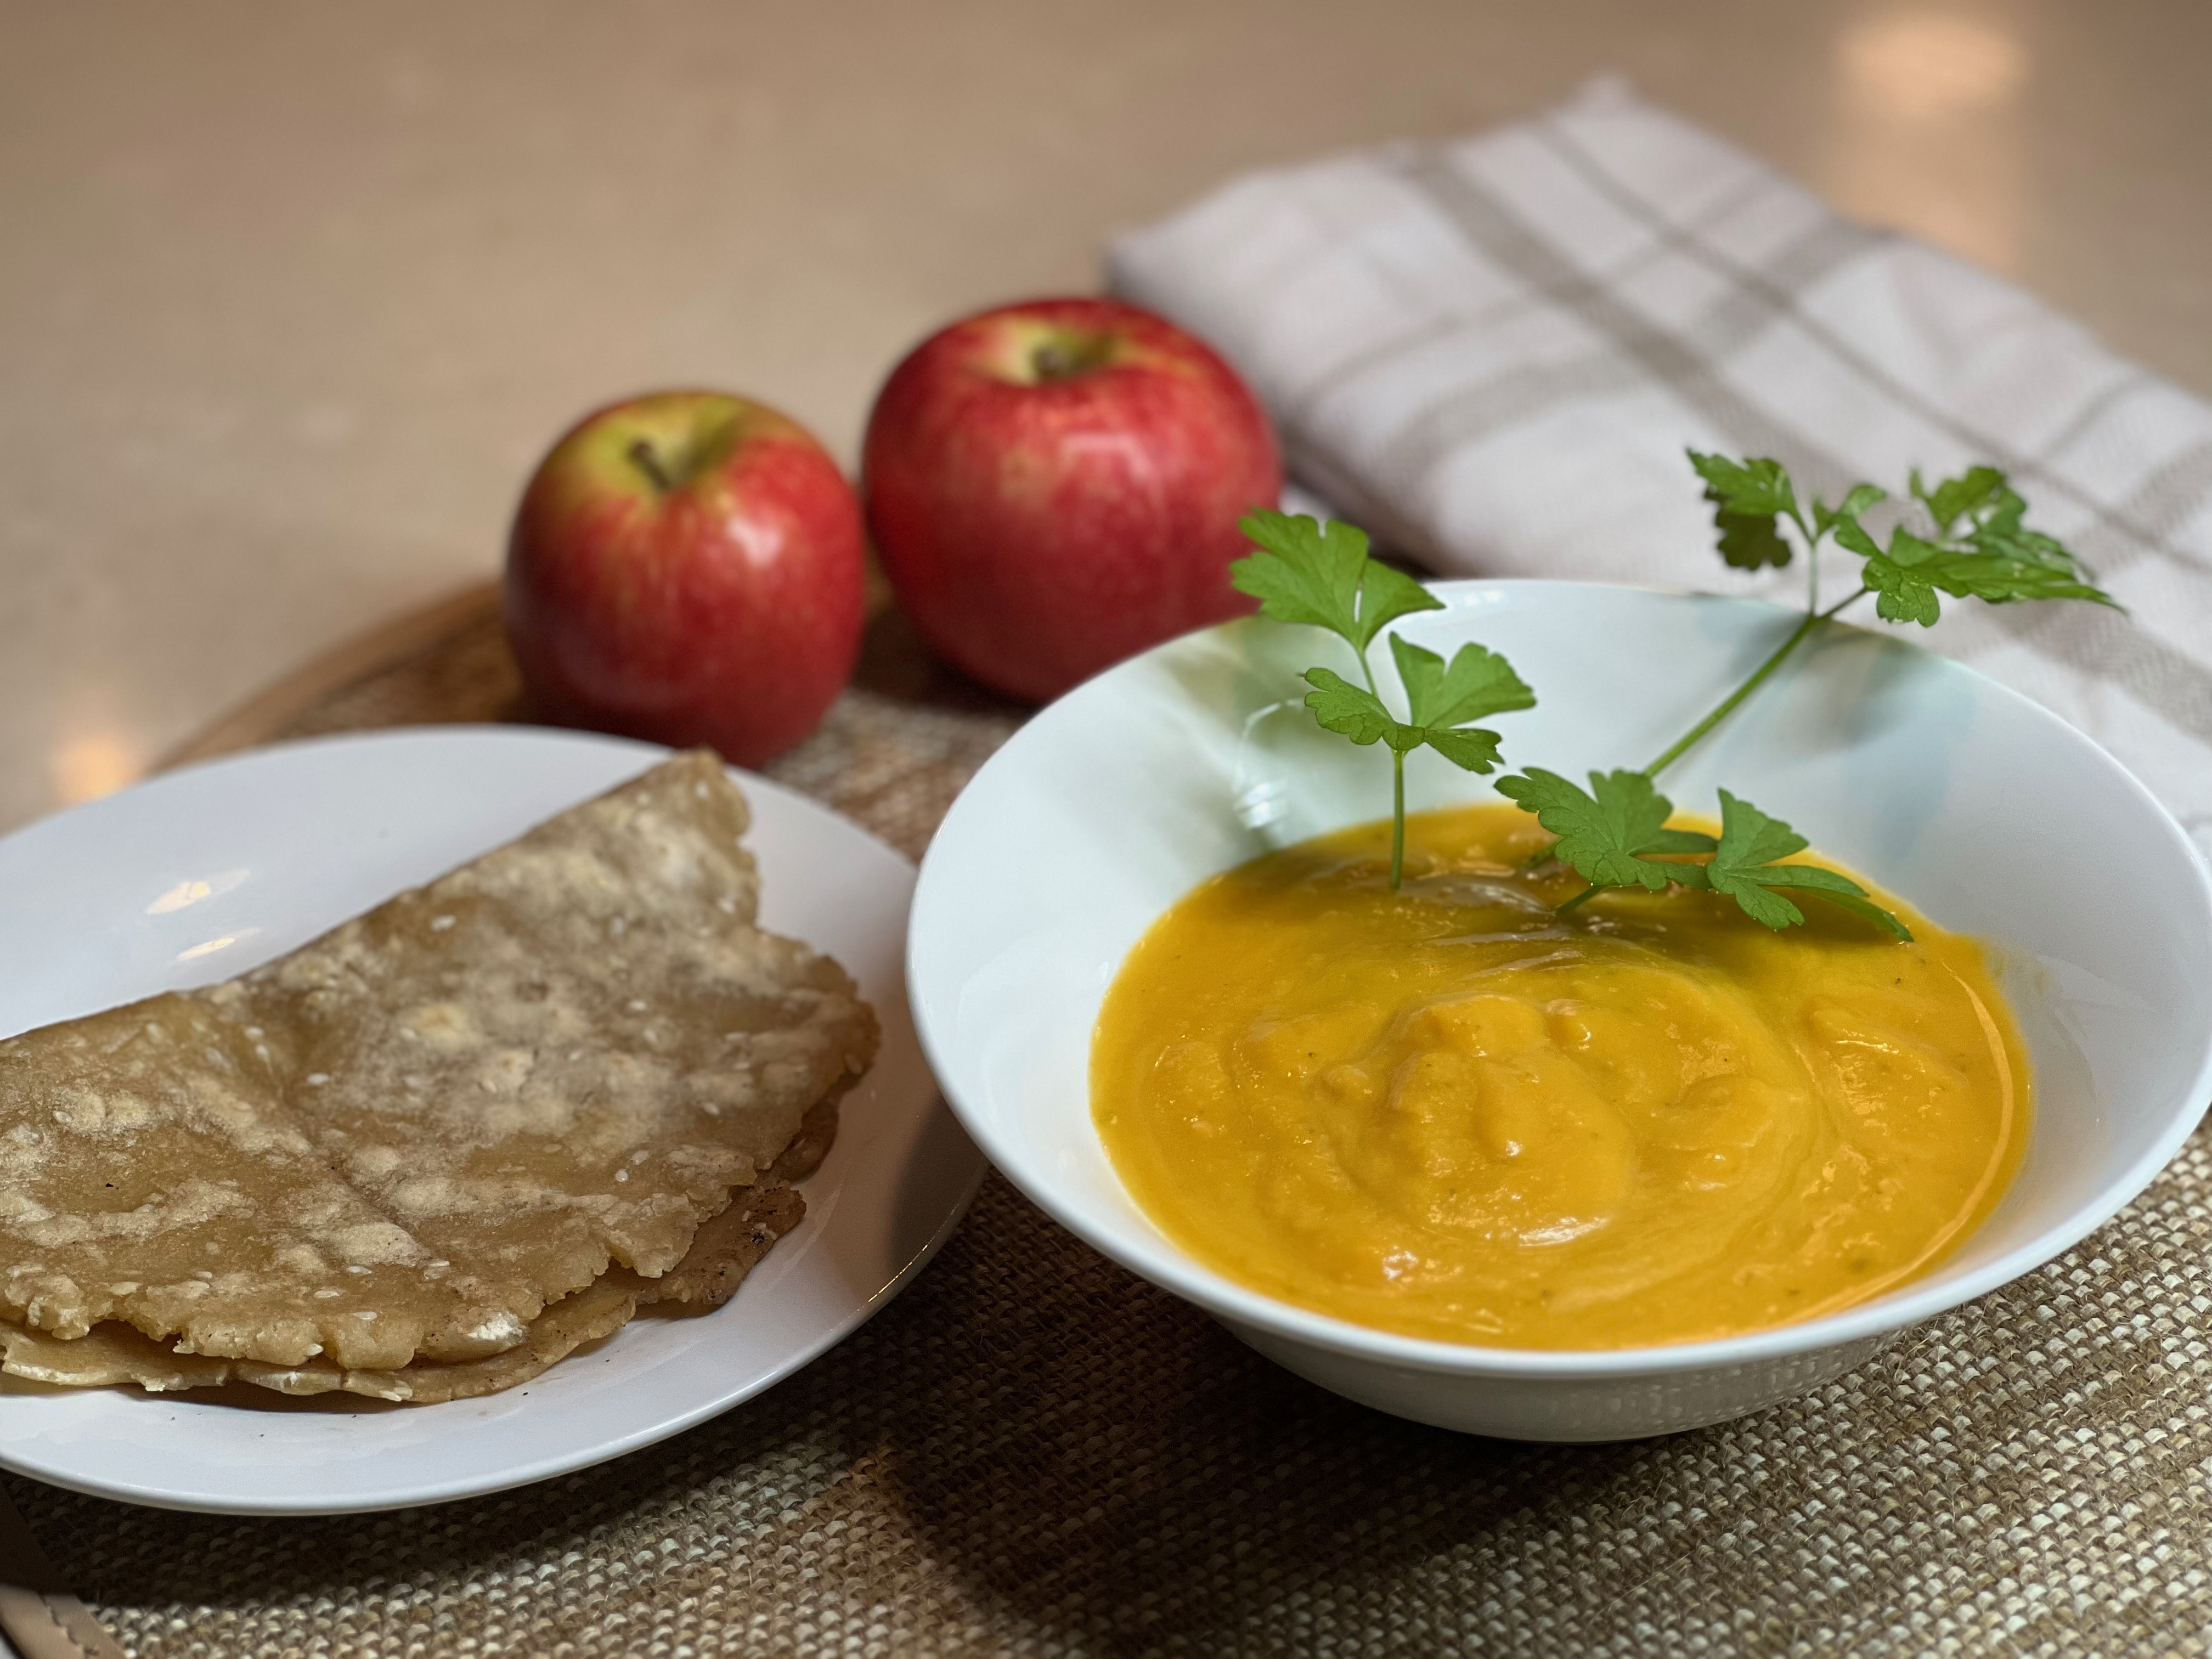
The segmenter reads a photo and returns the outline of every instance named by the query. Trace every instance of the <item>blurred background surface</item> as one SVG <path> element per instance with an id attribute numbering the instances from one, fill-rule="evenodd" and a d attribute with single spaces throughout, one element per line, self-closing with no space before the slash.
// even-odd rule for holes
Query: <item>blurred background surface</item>
<path id="1" fill-rule="evenodd" d="M 119 786 L 228 706 L 347 635 L 496 571 L 513 499 L 538 453 L 589 407 L 654 385 L 715 385 L 774 402 L 815 428 L 849 465 L 876 383 L 908 344 L 960 312 L 1042 291 L 1094 289 L 1103 242 L 1246 169 L 1398 137 L 1448 136 L 1528 114 L 1607 71 L 1766 157 L 1862 217 L 1915 233 L 2023 283 L 2159 372 L 2212 394 L 2211 8 L 2191 0 L 1068 0 L 755 3 L 689 0 L 167 5 L 140 0 L 79 8 L 0 3 L 0 828 Z"/>

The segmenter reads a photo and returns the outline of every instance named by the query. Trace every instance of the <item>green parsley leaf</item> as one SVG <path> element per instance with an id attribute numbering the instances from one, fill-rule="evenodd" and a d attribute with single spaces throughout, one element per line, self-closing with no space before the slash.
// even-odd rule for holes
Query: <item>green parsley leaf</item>
<path id="1" fill-rule="evenodd" d="M 1694 470 L 1707 482 L 1707 499 L 1724 505 L 1730 513 L 1771 518 L 1776 514 L 1795 512 L 1796 506 L 1794 488 L 1785 467 L 1769 458 L 1752 458 L 1740 463 L 1716 454 L 1705 454 L 1692 450 L 1687 452 Z"/>
<path id="2" fill-rule="evenodd" d="M 2077 580 L 2081 574 L 2076 560 L 2055 538 L 2027 528 L 2023 522 L 2027 503 L 2017 494 L 2008 488 L 1998 494 L 1990 512 L 1980 519 L 1969 537 L 1978 551 L 2035 564 Z M 2106 596 L 2098 595 L 2106 603 L 2112 603 Z"/>
<path id="3" fill-rule="evenodd" d="M 1426 610 L 1446 608 L 1443 604 L 1413 577 L 1390 566 L 1370 560 L 1363 576 L 1360 595 L 1359 635 L 1353 642 L 1362 651 L 1385 626 L 1400 617 Z"/>
<path id="4" fill-rule="evenodd" d="M 1443 603 L 1405 574 L 1369 558 L 1369 539 L 1362 531 L 1338 520 L 1322 524 L 1310 517 L 1256 509 L 1240 520 L 1239 529 L 1261 550 L 1231 565 L 1231 580 L 1236 589 L 1261 600 L 1261 613 L 1276 621 L 1322 626 L 1343 638 L 1361 653 L 1389 621 L 1416 611 L 1443 608 Z"/>
<path id="5" fill-rule="evenodd" d="M 1504 657 L 1477 644 L 1462 645 L 1447 665 L 1441 656 L 1393 635 L 1389 641 L 1409 704 L 1409 730 L 1419 733 L 1419 739 L 1464 769 L 1486 774 L 1499 764 L 1498 733 L 1469 726 L 1468 723 L 1488 715 L 1533 708 L 1537 699 Z"/>
<path id="6" fill-rule="evenodd" d="M 1387 744 L 1393 757 L 1393 818 L 1389 886 L 1397 891 L 1402 878 L 1405 824 L 1404 756 L 1425 744 L 1462 769 L 1486 774 L 1499 764 L 1498 733 L 1467 724 L 1486 714 L 1532 707 L 1536 699 L 1503 658 L 1477 645 L 1464 646 L 1450 661 L 1392 635 L 1391 647 L 1407 697 L 1410 720 L 1399 721 L 1382 702 L 1366 656 L 1372 640 L 1390 622 L 1415 611 L 1444 607 L 1413 578 L 1370 558 L 1368 538 L 1352 526 L 1255 509 L 1239 525 L 1258 550 L 1231 566 L 1232 585 L 1261 600 L 1261 613 L 1271 620 L 1322 627 L 1352 646 L 1366 683 L 1364 688 L 1323 667 L 1306 671 L 1306 705 L 1320 725 L 1362 745 Z"/>
<path id="7" fill-rule="evenodd" d="M 1775 519 L 1733 514 L 1720 507 L 1714 514 L 1717 550 L 1727 564 L 1738 569 L 1754 570 L 1769 564 L 1778 568 L 1790 563 L 1794 555 L 1790 545 L 1778 533 Z"/>
<path id="8" fill-rule="evenodd" d="M 1624 770 L 1589 774 L 1591 788 L 1587 793 L 1560 775 L 1532 766 L 1522 775 L 1502 778 L 1496 787 L 1559 838 L 1552 851 L 1595 887 L 1638 886 L 1655 892 L 1678 880 L 1703 886 L 1700 866 L 1656 861 L 1648 855 L 1711 852 L 1718 845 L 1710 836 L 1665 828 L 1672 807 L 1644 774 Z"/>
<path id="9" fill-rule="evenodd" d="M 1864 556 L 1875 557 L 1881 556 L 1881 549 L 1873 538 L 1857 521 L 1856 516 L 1846 518 L 1839 514 L 1836 522 L 1834 538 L 1839 546 Z"/>
<path id="10" fill-rule="evenodd" d="M 1771 459 L 1754 458 L 1742 463 L 1693 451 L 1687 452 L 1694 468 L 1706 482 L 1705 499 L 1714 504 L 1719 550 L 1728 565 L 1741 569 L 1787 566 L 1793 550 L 1779 532 L 1777 515 L 1797 512 L 1794 488 L 1786 470 Z"/>
<path id="11" fill-rule="evenodd" d="M 1812 892 L 1909 942 L 1911 933 L 1897 917 L 1871 902 L 1863 888 L 1848 878 L 1820 866 L 1778 863 L 1805 849 L 1808 843 L 1790 826 L 1723 789 L 1719 792 L 1724 830 L 1713 856 L 1700 872 L 1703 879 L 1688 882 L 1734 899 L 1747 915 L 1772 929 L 1802 924 L 1803 912 L 1778 888 Z"/>
<path id="12" fill-rule="evenodd" d="M 1873 506 L 1887 498 L 1886 492 L 1871 483 L 1862 483 L 1853 487 L 1838 507 L 1832 510 L 1816 496 L 1813 504 L 1815 535 L 1824 536 L 1847 521 L 1856 529 L 1857 518 Z"/>
<path id="13" fill-rule="evenodd" d="M 1954 523 L 1962 516 L 1976 514 L 1996 501 L 2001 494 L 2008 494 L 2006 474 L 1996 467 L 1977 464 L 1959 477 L 1942 481 L 1932 491 L 1926 488 L 1917 467 L 1909 476 L 1911 495 L 1927 507 L 1940 534 L 1948 535 Z"/>
<path id="14" fill-rule="evenodd" d="M 1351 684 L 1329 670 L 1317 667 L 1306 672 L 1304 677 L 1315 689 L 1308 693 L 1304 702 L 1322 727 L 1350 738 L 1357 744 L 1366 746 L 1403 729 L 1376 696 L 1362 687 Z"/>
<path id="15" fill-rule="evenodd" d="M 1866 586 L 1876 594 L 1876 612 L 1883 620 L 1931 626 L 1940 618 L 1940 603 L 1935 589 L 1928 581 L 1914 575 L 1909 569 L 1878 555 L 1869 561 L 1863 576 Z"/>
<path id="16" fill-rule="evenodd" d="M 1536 697 L 1503 657 L 1477 644 L 1462 645 L 1447 666 L 1443 657 L 1393 635 L 1389 643 L 1407 695 L 1412 723 L 1423 727 L 1451 728 L 1491 714 L 1534 708 Z"/>
<path id="17" fill-rule="evenodd" d="M 1485 727 L 1468 727 L 1454 729 L 1421 728 L 1423 742 L 1462 769 L 1486 775 L 1501 764 L 1499 734 Z"/>
<path id="18" fill-rule="evenodd" d="M 1932 624 L 1940 614 L 1937 593 L 1995 603 L 2078 599 L 2116 606 L 2110 595 L 2080 580 L 2072 560 L 2055 541 L 2033 532 L 1982 526 L 1965 544 L 1929 542 L 1901 528 L 1893 532 L 1890 546 L 1868 558 L 1863 580 L 1877 596 L 1877 611 L 1884 619 Z M 1839 533 L 1838 544 L 1852 545 Z"/>
<path id="19" fill-rule="evenodd" d="M 1376 696 L 1325 668 L 1309 670 L 1304 678 L 1314 687 L 1304 701 L 1321 725 L 1363 745 L 1381 741 L 1401 755 L 1425 744 L 1464 769 L 1486 774 L 1499 763 L 1499 734 L 1465 724 L 1485 715 L 1534 707 L 1535 698 L 1504 659 L 1478 645 L 1463 646 L 1447 666 L 1443 657 L 1392 635 L 1389 643 L 1407 695 L 1413 720 L 1398 721 Z"/>
<path id="20" fill-rule="evenodd" d="M 1837 515 L 1834 536 L 1837 544 L 1866 559 L 1863 581 L 1876 596 L 1877 614 L 1887 621 L 1931 625 L 1940 617 L 1941 595 L 2001 603 L 2030 600 L 2081 599 L 2116 606 L 2118 602 L 2084 579 L 2075 558 L 2057 539 L 2024 526 L 2025 503 L 1996 468 L 1980 465 L 1929 489 L 1916 471 L 1911 479 L 1912 495 L 1926 507 L 1936 528 L 1932 538 L 1899 526 L 1884 550 L 1852 516 Z"/>

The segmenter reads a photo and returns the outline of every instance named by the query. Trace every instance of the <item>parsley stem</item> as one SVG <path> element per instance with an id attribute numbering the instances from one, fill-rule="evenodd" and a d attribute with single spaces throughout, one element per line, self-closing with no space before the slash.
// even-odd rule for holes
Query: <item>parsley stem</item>
<path id="1" fill-rule="evenodd" d="M 1830 620 L 1871 590 L 1864 586 L 1826 611 L 1808 612 L 1784 641 L 1751 676 L 1680 739 L 1643 769 L 1645 776 L 1655 777 L 1701 739 L 1751 695 L 1815 629 Z"/>
<path id="2" fill-rule="evenodd" d="M 1554 915 L 1562 915 L 1576 908 L 1592 897 L 1601 890 L 1596 884 L 1591 884 L 1554 908 Z"/>
<path id="3" fill-rule="evenodd" d="M 1404 752 L 1393 747 L 1392 751 L 1394 771 L 1394 805 L 1393 833 L 1389 885 L 1394 892 L 1399 890 L 1401 884 L 1405 836 Z"/>
<path id="4" fill-rule="evenodd" d="M 1380 700 L 1379 686 L 1370 665 L 1365 648 L 1357 648 L 1359 662 L 1367 688 L 1370 694 Z"/>
<path id="5" fill-rule="evenodd" d="M 1690 731 L 1643 769 L 1646 777 L 1655 777 L 1707 734 L 1772 674 L 1781 664 L 1824 618 L 1817 613 L 1808 614 L 1784 642 L 1753 674 L 1700 720 Z"/>
<path id="6" fill-rule="evenodd" d="M 1404 752 L 1393 747 L 1394 787 L 1393 834 L 1389 888 L 1395 892 L 1401 888 L 1405 829 Z M 1370 694 L 1380 701 L 1379 687 L 1370 667 L 1365 648 L 1355 647 Z"/>
<path id="7" fill-rule="evenodd" d="M 1808 580 L 1807 610 L 1808 615 L 1818 611 L 1819 606 L 1819 571 L 1818 562 L 1819 539 L 1793 501 L 1787 510 L 1804 544 Z"/>
<path id="8" fill-rule="evenodd" d="M 1863 585 L 1847 598 L 1820 614 L 1820 620 L 1825 621 L 1832 619 L 1872 591 L 1869 587 Z"/>

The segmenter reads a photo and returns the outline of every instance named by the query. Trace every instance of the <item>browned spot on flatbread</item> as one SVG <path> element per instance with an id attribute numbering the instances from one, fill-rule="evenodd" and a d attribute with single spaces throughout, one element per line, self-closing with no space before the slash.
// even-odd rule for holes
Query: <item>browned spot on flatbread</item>
<path id="1" fill-rule="evenodd" d="M 812 1175 L 823 1161 L 837 1133 L 842 1098 L 847 1089 L 842 1084 L 807 1111 L 799 1133 L 759 1185 L 732 1193 L 728 1207 L 701 1225 L 684 1259 L 659 1279 L 645 1280 L 640 1304 L 684 1304 L 703 1310 L 724 1305 L 777 1240 L 797 1226 L 806 1212 L 804 1199 L 791 1185 Z"/>
<path id="2" fill-rule="evenodd" d="M 711 1309 L 726 1303 L 779 1238 L 796 1226 L 806 1212 L 803 1197 L 790 1188 L 779 1184 L 739 1191 L 722 1213 L 702 1224 L 684 1260 L 660 1279 L 641 1281 L 641 1304 L 681 1304 Z"/>
<path id="3" fill-rule="evenodd" d="M 842 1100 L 854 1079 L 848 1077 L 834 1085 L 830 1092 L 806 1110 L 796 1135 L 768 1170 L 765 1180 L 793 1184 L 806 1180 L 817 1170 L 833 1146 L 839 1127 Z"/>

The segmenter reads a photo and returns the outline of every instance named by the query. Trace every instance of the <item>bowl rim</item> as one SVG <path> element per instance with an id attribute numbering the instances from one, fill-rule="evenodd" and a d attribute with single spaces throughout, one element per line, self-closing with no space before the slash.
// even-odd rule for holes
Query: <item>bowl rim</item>
<path id="1" fill-rule="evenodd" d="M 1062 1226 L 1122 1267 L 1227 1322 L 1310 1348 L 1425 1373 L 1501 1378 L 1607 1379 L 1661 1376 L 1767 1363 L 1888 1335 L 1981 1297 L 2062 1255 L 2132 1202 L 2176 1154 L 2212 1103 L 2212 1011 L 2199 1025 L 2195 1075 L 2163 1108 L 2167 1121 L 2141 1154 L 2075 1207 L 1982 1268 L 1943 1283 L 1917 1280 L 1834 1314 L 1701 1342 L 1613 1349 L 1529 1349 L 1407 1336 L 1315 1311 L 1240 1285 L 1193 1258 L 1161 1233 L 1156 1255 L 1131 1249 L 1045 1182 L 1027 1179 L 1021 1151 L 964 1102 L 932 1023 L 933 1000 L 915 994 L 913 1006 L 922 1049 L 954 1113 L 996 1169 Z M 2084 745 L 2179 848 L 2194 878 L 2198 914 L 2212 921 L 2212 866 L 2169 811 L 2139 779 L 2103 745 L 2041 704 L 1973 667 L 1893 634 L 1838 622 L 1834 626 L 1922 651 L 2048 728 L 2058 742 Z M 977 780 L 1006 763 L 1058 708 L 1198 639 L 1237 625 L 1233 621 L 1182 635 L 1103 671 L 1042 708 L 987 760 L 948 811 L 921 860 L 908 933 L 907 968 L 910 988 L 922 984 L 923 907 L 949 831 L 957 830 Z M 1751 609 L 1789 618 L 1799 611 L 1767 600 L 1680 587 L 1537 578 L 1459 578 L 1424 582 L 1440 595 L 1509 592 L 1623 592 Z"/>

